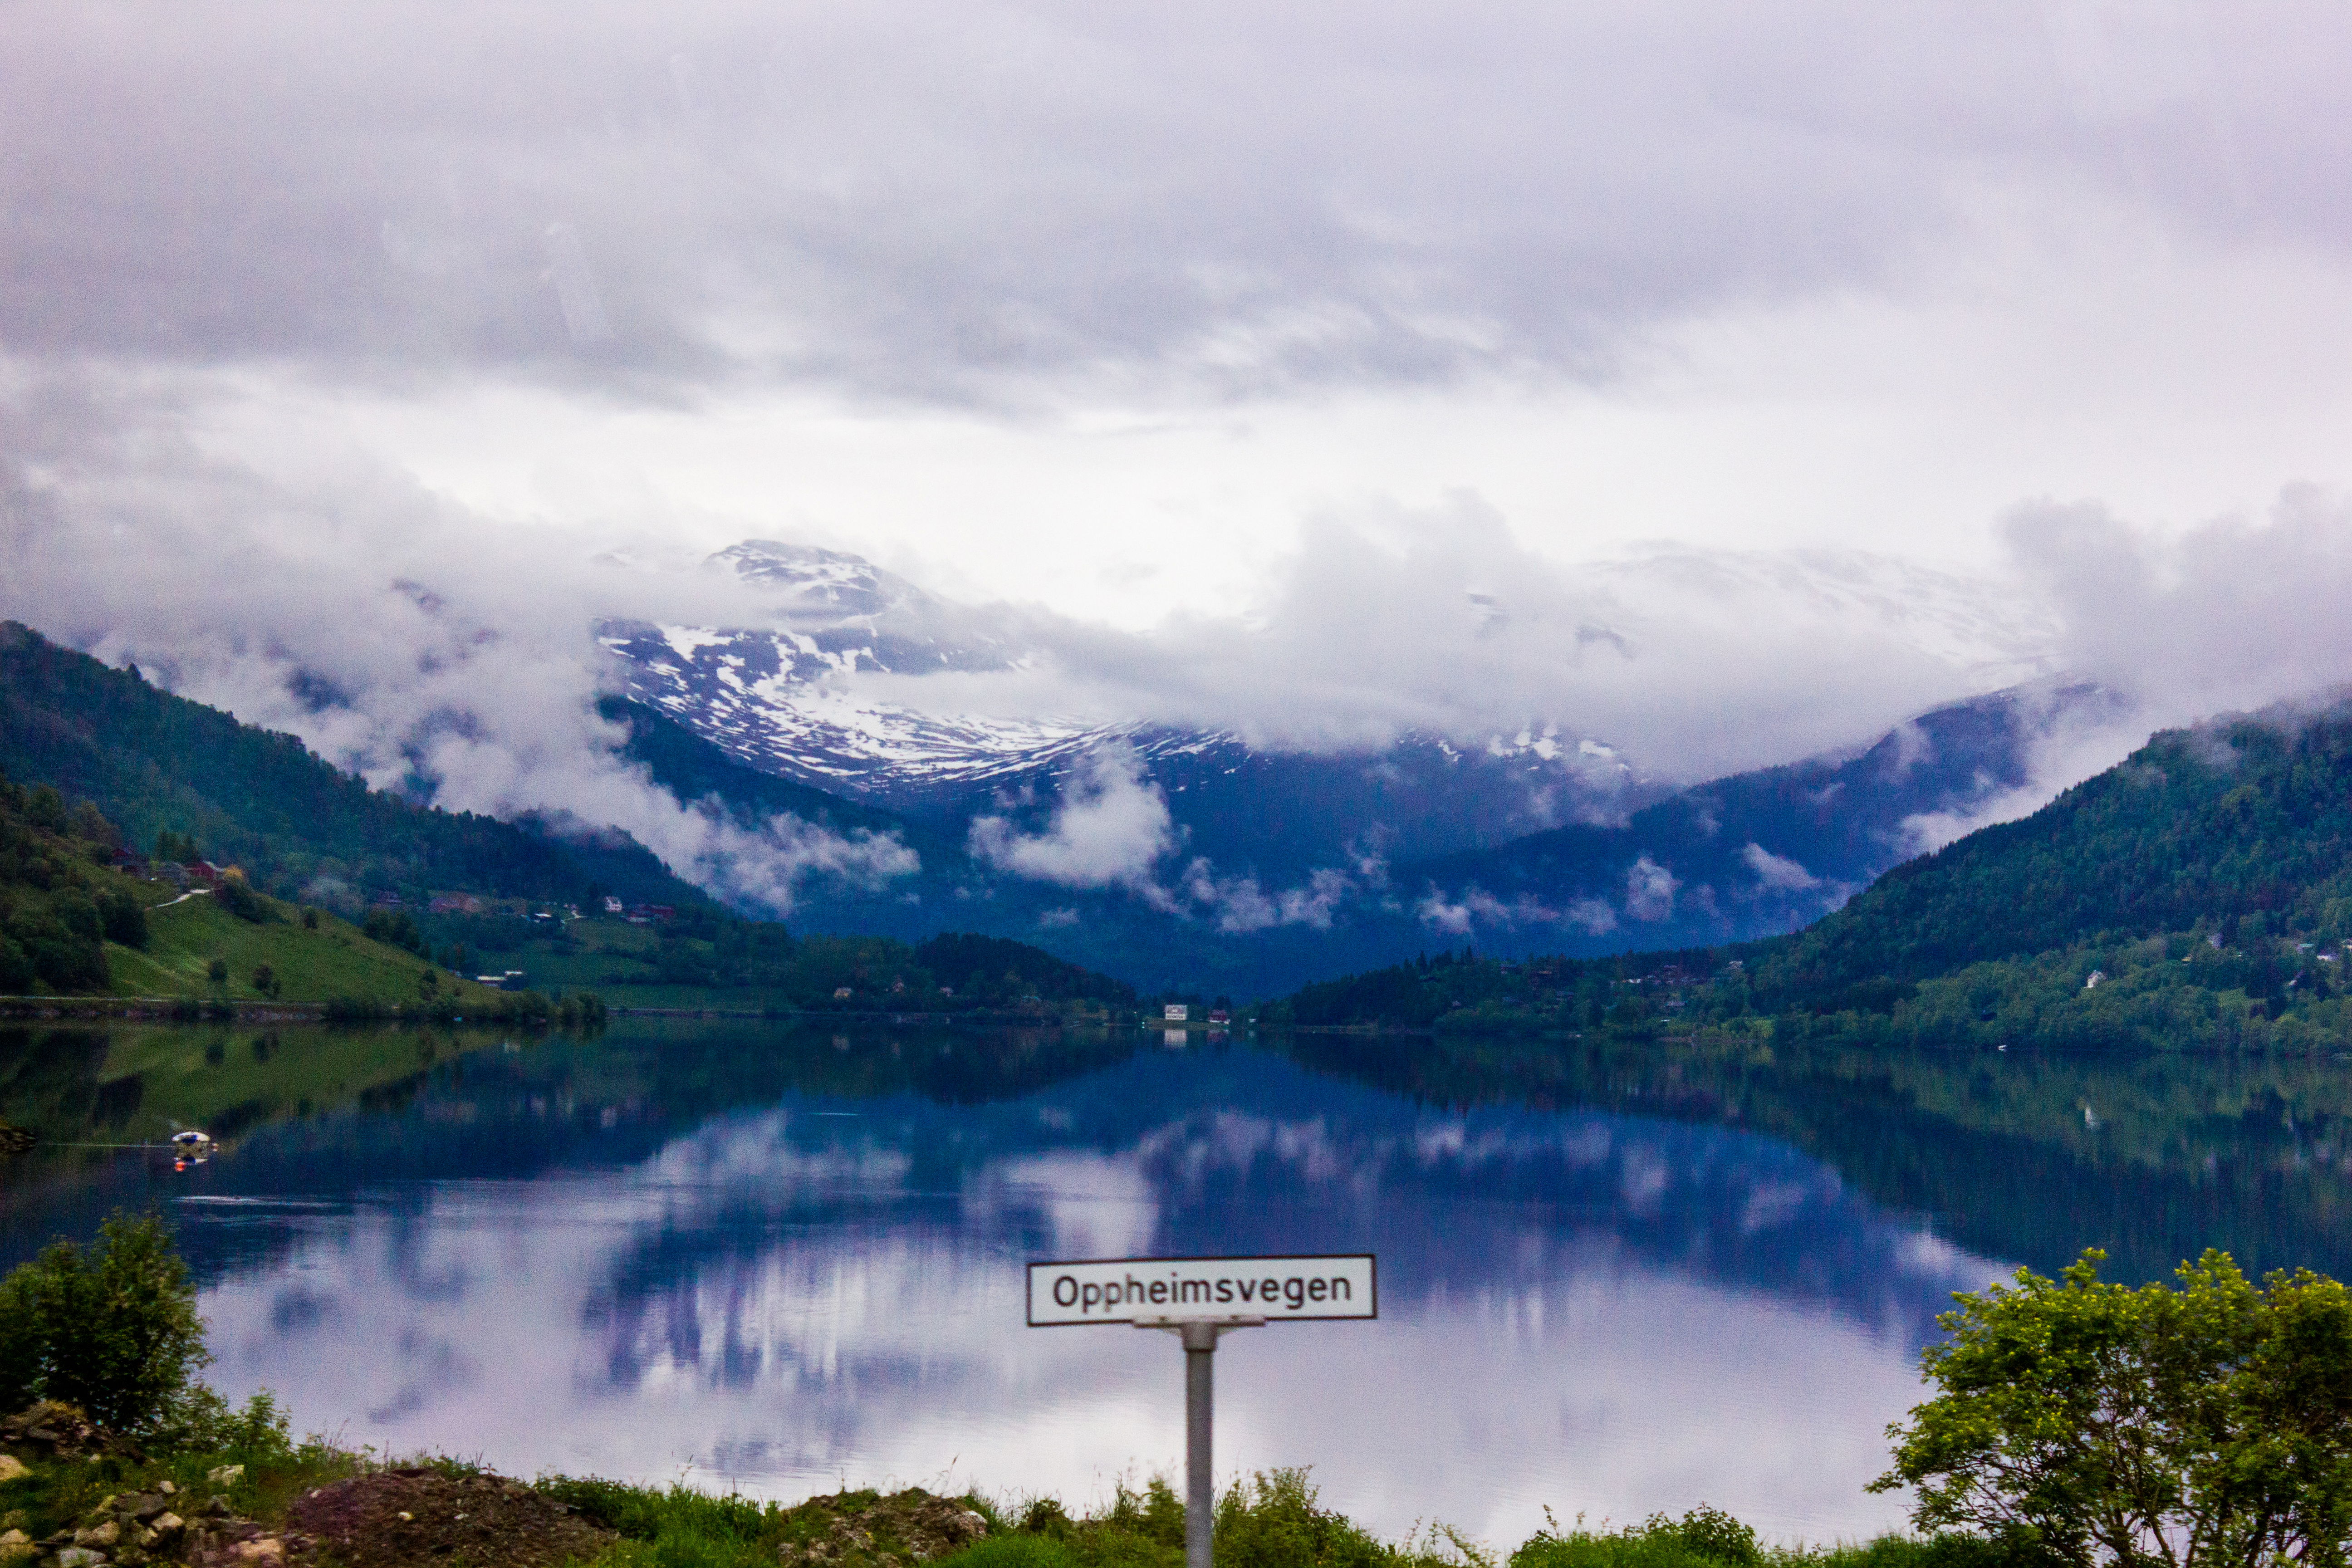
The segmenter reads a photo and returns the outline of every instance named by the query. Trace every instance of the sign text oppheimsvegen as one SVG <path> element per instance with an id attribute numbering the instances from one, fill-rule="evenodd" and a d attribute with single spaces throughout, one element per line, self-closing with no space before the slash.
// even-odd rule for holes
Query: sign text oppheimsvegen
<path id="1" fill-rule="evenodd" d="M 1034 1326 L 1131 1321 L 1138 1319 L 1253 1317 L 1275 1320 L 1370 1319 L 1377 1316 L 1375 1266 L 1371 1255 L 1151 1258 L 1031 1263 L 1028 1269 L 1028 1323 Z"/>

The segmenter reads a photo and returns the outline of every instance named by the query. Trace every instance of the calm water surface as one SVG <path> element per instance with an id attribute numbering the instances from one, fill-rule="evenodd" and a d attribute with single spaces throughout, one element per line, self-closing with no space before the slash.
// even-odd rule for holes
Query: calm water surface
<path id="1" fill-rule="evenodd" d="M 222 1157 L 185 1172 L 148 1152 L 54 1147 L 5 1168 L 0 1262 L 124 1205 L 161 1204 L 198 1270 L 223 1391 L 277 1389 L 299 1424 L 384 1449 L 478 1455 L 504 1469 L 688 1479 L 792 1499 L 848 1481 L 1052 1491 L 1076 1500 L 1181 1461 L 1181 1354 L 1165 1334 L 1023 1328 L 1023 1264 L 1038 1257 L 1374 1250 L 1381 1261 L 1378 1322 L 1279 1326 L 1233 1335 L 1219 1354 L 1219 1469 L 1310 1464 L 1328 1501 L 1393 1535 L 1436 1517 L 1507 1547 L 1555 1513 L 1624 1520 L 1711 1500 L 1784 1538 L 1864 1534 L 1899 1522 L 1901 1500 L 1864 1492 L 1885 1459 L 1883 1428 L 1917 1399 L 1916 1356 L 1952 1292 L 2104 1244 L 2119 1273 L 2145 1279 L 2210 1243 L 2258 1268 L 2295 1262 L 2350 1273 L 2346 1067 L 2330 1063 L 1904 1058 L 1551 1043 L 1162 1046 L 1159 1037 L 810 1031 L 768 1025 L 627 1026 L 591 1042 L 522 1044 L 411 1033 L 223 1030 L 0 1031 L 0 1112 L 60 1143 L 128 1142 L 193 1123 L 228 1137 Z"/>

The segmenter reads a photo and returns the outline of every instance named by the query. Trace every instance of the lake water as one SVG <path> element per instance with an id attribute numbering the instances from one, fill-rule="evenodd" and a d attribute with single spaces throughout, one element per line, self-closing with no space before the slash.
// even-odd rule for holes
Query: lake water
<path id="1" fill-rule="evenodd" d="M 1326 1500 L 1391 1535 L 1436 1518 L 1508 1548 L 1555 1514 L 1624 1521 L 1709 1500 L 1785 1539 L 1860 1535 L 1899 1523 L 1902 1501 L 1863 1489 L 1885 1461 L 1885 1427 L 1919 1397 L 1916 1358 L 1952 1292 L 2103 1244 L 2117 1274 L 2147 1279 L 2209 1243 L 2255 1267 L 2352 1264 L 2343 1063 L 1905 1058 L 1577 1044 L 1308 1041 L 1283 1049 L 1160 1037 L 627 1023 L 591 1042 L 522 1043 L 387 1031 L 0 1030 L 0 1113 L 60 1143 L 125 1142 L 194 1123 L 227 1136 L 221 1157 L 183 1172 L 152 1152 L 57 1146 L 0 1168 L 0 1263 L 122 1205 L 160 1205 L 197 1270 L 223 1391 L 278 1390 L 302 1427 L 387 1449 L 477 1455 L 503 1469 L 679 1479 L 791 1499 L 847 1482 L 1053 1492 L 1077 1502 L 1181 1461 L 1181 1357 L 1171 1337 L 1124 1328 L 1024 1329 L 1023 1264 L 1046 1257 L 1375 1251 L 1381 1277 L 1377 1322 L 1279 1325 L 1230 1335 L 1218 1355 L 1219 1471 L 1310 1465 Z"/>

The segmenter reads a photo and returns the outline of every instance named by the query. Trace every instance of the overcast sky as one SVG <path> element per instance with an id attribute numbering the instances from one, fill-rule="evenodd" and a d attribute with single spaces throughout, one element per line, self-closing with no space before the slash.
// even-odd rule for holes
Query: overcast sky
<path id="1" fill-rule="evenodd" d="M 228 601 L 258 572 L 290 577 L 311 609 L 403 576 L 456 594 L 470 557 L 496 569 L 488 599 L 560 591 L 519 563 L 628 541 L 687 556 L 752 535 L 856 549 L 954 598 L 1012 601 L 1148 644 L 1118 674 L 1140 706 L 1252 721 L 1269 684 L 1381 686 L 1400 721 L 1426 722 L 1501 682 L 1511 707 L 1636 746 L 1660 691 L 1717 682 L 1737 693 L 1661 719 L 1661 764 L 1704 765 L 1676 737 L 1755 715 L 1741 758 L 1789 753 L 2036 667 L 2168 677 L 2181 708 L 2352 675 L 2326 594 L 2345 581 L 2352 441 L 2352 13 L 2334 5 L 2016 4 L 1232 4 L 426 5 L 11 0 L 0 12 L 0 444 L 18 573 L 0 609 L 126 650 L 194 633 L 147 602 L 167 586 L 91 588 L 110 563 L 220 540 Z M 1578 685 L 1596 595 L 1652 632 L 1647 680 Z M 1495 646 L 1462 593 L 1523 596 L 1559 634 Z M 2189 648 L 2132 629 L 2172 595 L 2171 626 L 2212 640 Z M 541 608 L 551 626 L 625 605 L 584 596 Z M 268 618 L 238 626 L 239 647 L 299 642 Z M 1438 635 L 1411 628 L 1421 591 L 1441 599 Z M 1361 736 L 1351 716 L 1303 737 Z"/>

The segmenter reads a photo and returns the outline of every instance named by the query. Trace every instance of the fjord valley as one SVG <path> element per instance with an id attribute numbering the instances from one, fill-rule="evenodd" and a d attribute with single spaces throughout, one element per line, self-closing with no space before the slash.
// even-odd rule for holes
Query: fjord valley
<path id="1" fill-rule="evenodd" d="M 779 923 L 734 915 L 624 836 L 448 813 L 368 788 L 310 754 L 292 737 L 265 733 L 15 626 L 0 631 L 0 768 L 42 783 L 12 785 L 5 809 L 12 857 L 7 868 L 9 991 L 419 1009 L 489 1016 L 519 1006 L 474 983 L 478 968 L 574 992 L 604 987 L 643 1003 L 947 1010 L 1132 1004 L 1129 988 L 1011 942 L 938 937 L 919 952 L 884 935 L 797 943 Z M 205 868 L 195 892 L 179 857 Z M 682 776 L 692 756 L 662 760 Z"/>
<path id="2" fill-rule="evenodd" d="M 1924 755 L 1956 774 L 2014 734 L 1996 707 L 1928 715 L 1916 732 L 1852 756 L 1722 781 L 1639 809 L 1620 826 L 1553 829 L 1444 863 L 1451 886 L 1393 868 L 1389 910 L 1339 897 L 1321 919 L 1210 935 L 1228 948 L 1257 937 L 1307 987 L 1262 990 L 1242 1011 L 1264 1026 L 1655 1030 L 1719 1026 L 1850 1034 L 1905 1045 L 2195 1047 L 2312 1044 L 2339 1032 L 2352 886 L 2343 886 L 2352 719 L 2327 707 L 2221 720 L 2162 735 L 2026 817 L 1984 828 L 1891 868 L 1839 907 L 1787 935 L 1658 949 L 1636 939 L 1691 926 L 1609 914 L 1597 894 L 1614 879 L 1637 901 L 1645 869 L 1723 921 L 1734 867 L 1792 868 L 1797 807 L 1838 817 L 1852 857 L 1892 839 L 1891 813 L 1919 803 Z M 15 627 L 1 648 L 0 760 L 15 787 L 11 986 L 72 992 L 326 1001 L 336 982 L 303 944 L 406 968 L 404 984 L 354 970 L 349 994 L 415 1005 L 418 973 L 450 988 L 425 1003 L 484 1006 L 473 973 L 633 1005 L 829 1011 L 1131 1010 L 1148 994 L 1206 1003 L 1228 967 L 1170 978 L 1201 950 L 1151 935 L 1209 920 L 1125 891 L 1099 895 L 1122 908 L 1034 907 L 1070 891 L 987 866 L 965 836 L 752 768 L 720 746 L 625 699 L 606 702 L 619 758 L 709 817 L 750 834 L 770 822 L 900 851 L 917 868 L 865 895 L 893 912 L 866 927 L 851 904 L 814 900 L 802 934 L 688 882 L 624 834 L 580 823 L 455 815 L 366 787 L 301 748 Z M 204 860 L 219 886 L 196 897 L 152 881 L 142 843 Z M 1402 966 L 1316 981 L 1349 952 L 1411 941 L 1421 954 Z M 1506 912 L 1484 950 L 1453 948 L 1454 900 Z M 1562 925 L 1508 910 L 1597 910 L 1580 945 L 1535 947 Z M 1912 793 L 1873 796 L 1862 784 L 1900 774 Z"/>
<path id="3" fill-rule="evenodd" d="M 1307 917 L 1247 926 L 1129 885 L 1087 890 L 1025 873 L 1082 812 L 1175 774 L 1076 772 L 963 819 L 772 773 L 636 697 L 604 700 L 614 757 L 729 843 L 850 845 L 868 878 L 812 870 L 789 926 L 712 860 L 674 865 L 607 824 L 460 815 L 343 774 L 305 749 L 18 628 L 0 652 L 0 909 L 20 1019 L 0 1026 L 0 1120 L 10 1130 L 0 1260 L 33 1268 L 49 1237 L 99 1237 L 110 1215 L 155 1211 L 203 1309 L 222 1394 L 277 1400 L 236 1427 L 225 1408 L 169 1440 L 280 1479 L 205 1527 L 317 1551 L 296 1496 L 364 1482 L 457 1533 L 470 1481 L 426 1504 L 428 1465 L 378 1481 L 349 1447 L 269 1436 L 278 1411 L 316 1430 L 357 1420 L 378 1452 L 473 1454 L 509 1477 L 503 1507 L 587 1520 L 615 1564 L 679 1537 L 730 1488 L 777 1500 L 727 1517 L 725 1553 L 783 1552 L 958 1496 L 999 1545 L 940 1542 L 925 1552 L 1165 1553 L 1182 1522 L 1149 1482 L 1087 1503 L 1098 1455 L 1151 1466 L 1167 1447 L 1160 1365 L 1097 1328 L 1049 1348 L 1016 1321 L 1021 1258 L 1374 1253 L 1381 1316 L 1365 1328 L 1291 1324 L 1220 1352 L 1246 1479 L 1218 1514 L 1234 1543 L 1268 1519 L 1371 1560 L 1417 1563 L 1413 1520 L 1461 1515 L 1467 1552 L 1517 1541 L 1527 1563 L 1779 1552 L 1871 1536 L 1870 1552 L 2023 1564 L 2013 1542 L 1947 1528 L 1871 1489 L 1953 1300 L 2022 1266 L 2048 1283 L 2092 1247 L 2134 1289 L 2217 1247 L 2248 1268 L 2352 1269 L 2352 1110 L 2341 1093 L 2352 717 L 2326 705 L 2169 730 L 2032 813 L 1906 858 L 1906 823 L 1985 795 L 1988 758 L 2015 757 L 2025 696 L 1936 712 L 1872 747 L 1661 795 L 1610 824 L 1556 826 L 1418 862 L 1398 858 Z M 1559 1529 L 1544 1510 L 1646 1510 L 1644 1526 Z M 989 1475 L 894 1492 L 908 1469 L 950 1478 L 969 1451 L 991 1455 Z M 1892 862 L 1849 898 L 1811 868 Z M 1000 1508 L 994 1477 L 1068 1504 Z M 42 1489 L 10 1506 L 47 1529 L 64 1518 Z"/>
<path id="4" fill-rule="evenodd" d="M 2096 689 L 2061 685 L 1938 710 L 1866 748 L 1663 794 L 1607 756 L 1538 736 L 1475 752 L 1413 741 L 1372 755 L 1256 752 L 1228 737 L 1091 736 L 1092 751 L 995 749 L 971 777 L 839 738 L 830 773 L 784 772 L 752 739 L 800 745 L 809 726 L 845 723 L 838 696 L 786 659 L 770 678 L 718 631 L 675 628 L 625 668 L 671 670 L 600 705 L 612 747 L 599 763 L 641 780 L 670 849 L 668 864 L 607 826 L 564 814 L 492 817 L 417 810 L 430 801 L 365 788 L 285 738 L 251 731 L 24 631 L 1 650 L 11 706 L 0 766 L 100 805 L 144 848 L 158 831 L 184 832 L 260 878 L 268 891 L 346 909 L 394 893 L 427 924 L 433 897 L 458 894 L 582 910 L 591 937 L 605 899 L 671 910 L 671 921 L 772 915 L 781 899 L 803 931 L 914 942 L 957 931 L 1015 940 L 1153 994 L 1274 997 L 1311 981 L 1467 939 L 1487 952 L 1606 953 L 1665 944 L 1715 945 L 1802 924 L 1904 858 L 1924 822 L 1964 815 L 2024 783 L 2032 740 L 2053 722 L 2091 721 L 2113 704 Z M 689 950 L 656 933 L 618 943 L 644 962 L 565 966 L 566 983 L 709 984 L 715 946 Z M 772 651 L 800 637 L 853 668 L 903 656 L 898 642 L 841 609 L 879 614 L 855 598 L 811 631 L 764 635 Z M 814 567 L 761 557 L 733 566 L 807 595 Z M 674 643 L 736 680 L 687 682 Z M 464 929 L 469 952 L 512 930 Z M 739 692 L 735 707 L 698 703 L 709 689 Z M 874 721 L 912 724 L 923 716 L 894 709 Z"/>
<path id="5" fill-rule="evenodd" d="M 501 4 L 8 0 L 0 37 L 0 1568 L 2352 1568 L 2352 5 L 1435 5 Z"/>

